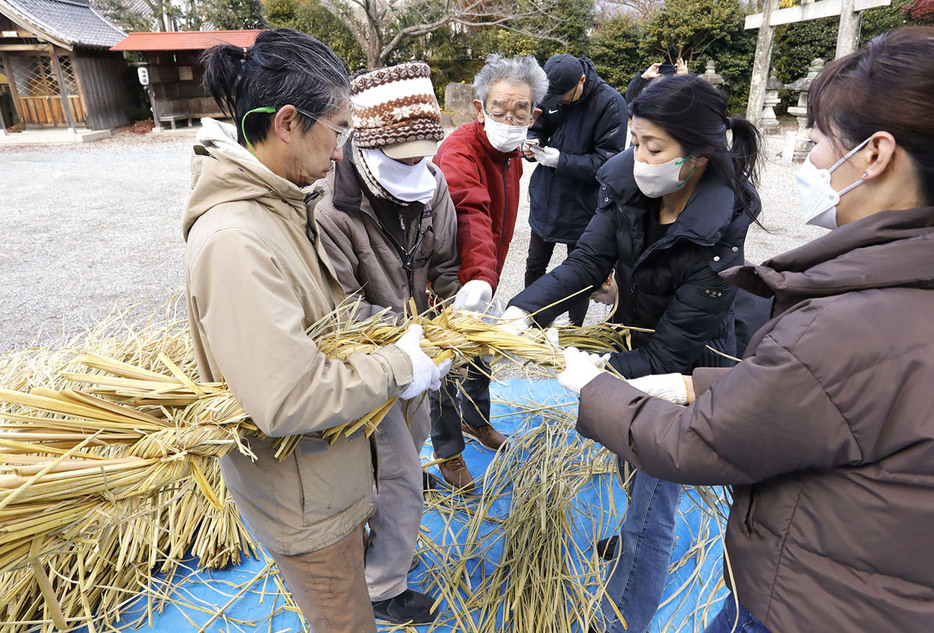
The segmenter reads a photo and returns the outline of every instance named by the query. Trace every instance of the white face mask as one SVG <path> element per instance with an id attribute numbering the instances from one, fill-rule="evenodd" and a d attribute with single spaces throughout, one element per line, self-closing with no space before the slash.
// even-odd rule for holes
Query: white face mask
<path id="1" fill-rule="evenodd" d="M 526 140 L 529 126 L 510 125 L 492 120 L 489 115 L 485 115 L 483 124 L 489 141 L 492 146 L 499 151 L 506 153 L 513 152 Z"/>
<path id="2" fill-rule="evenodd" d="M 434 195 L 436 187 L 436 181 L 428 167 L 428 157 L 424 158 L 419 162 L 411 166 L 390 158 L 379 149 L 361 149 L 360 151 L 373 177 L 393 196 L 402 201 L 428 203 Z"/>
<path id="3" fill-rule="evenodd" d="M 842 195 L 862 184 L 864 180 L 860 179 L 838 192 L 831 185 L 831 173 L 869 142 L 871 136 L 855 147 L 828 169 L 819 169 L 811 162 L 809 153 L 801 168 L 796 174 L 797 184 L 805 222 L 807 224 L 829 229 L 837 228 L 836 207 Z"/>
<path id="4" fill-rule="evenodd" d="M 635 161 L 633 168 L 633 177 L 640 191 L 649 198 L 657 198 L 674 192 L 683 187 L 694 171 L 684 180 L 680 180 L 680 173 L 683 164 L 690 155 L 681 158 L 677 158 L 662 164 L 656 165 Z"/>

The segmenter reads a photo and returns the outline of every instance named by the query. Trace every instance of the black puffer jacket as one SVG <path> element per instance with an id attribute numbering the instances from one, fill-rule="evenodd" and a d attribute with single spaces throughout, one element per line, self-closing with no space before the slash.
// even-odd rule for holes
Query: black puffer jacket
<path id="1" fill-rule="evenodd" d="M 652 334 L 633 332 L 633 351 L 613 355 L 610 362 L 626 377 L 673 372 L 686 373 L 698 366 L 729 366 L 733 362 L 707 349 L 706 345 L 726 354 L 737 354 L 732 307 L 737 289 L 719 276 L 720 271 L 743 263 L 744 240 L 752 218 L 742 210 L 726 180 L 708 170 L 682 212 L 663 238 L 646 249 L 646 222 L 650 209 L 657 210 L 658 202 L 645 197 L 638 189 L 632 177 L 633 158 L 632 149 L 611 159 L 599 172 L 600 206 L 574 252 L 560 266 L 512 299 L 509 303 L 532 313 L 587 286 L 600 287 L 614 266 L 619 293 L 613 321 L 656 331 Z M 535 319 L 547 325 L 571 303 L 565 301 L 538 313 Z M 758 215 L 760 209 L 757 194 L 752 215 Z"/>
<path id="2" fill-rule="evenodd" d="M 581 97 L 575 102 L 543 112 L 529 130 L 529 137 L 539 138 L 542 145 L 558 149 L 561 153 L 557 168 L 538 166 L 532 174 L 529 188 L 530 200 L 530 224 L 533 231 L 547 241 L 566 243 L 576 243 L 593 217 L 597 204 L 598 183 L 595 175 L 607 160 L 625 149 L 628 114 L 625 100 L 616 90 L 599 77 L 590 59 L 581 59 L 586 78 Z"/>

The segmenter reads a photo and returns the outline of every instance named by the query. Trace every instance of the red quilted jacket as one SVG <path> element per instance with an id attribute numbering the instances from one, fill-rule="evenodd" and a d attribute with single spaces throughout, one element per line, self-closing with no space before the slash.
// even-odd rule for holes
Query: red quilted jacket
<path id="1" fill-rule="evenodd" d="M 448 183 L 450 194 L 456 208 L 458 224 L 457 243 L 460 259 L 459 280 L 462 284 L 474 279 L 485 280 L 496 289 L 514 231 L 519 201 L 519 183 L 522 173 L 522 161 L 518 152 L 502 153 L 491 146 L 482 125 L 476 120 L 458 127 L 441 145 L 433 160 L 441 169 Z"/>

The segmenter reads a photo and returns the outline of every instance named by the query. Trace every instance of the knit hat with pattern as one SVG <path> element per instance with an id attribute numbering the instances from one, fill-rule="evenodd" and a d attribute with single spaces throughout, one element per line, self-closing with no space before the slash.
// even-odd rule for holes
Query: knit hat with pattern
<path id="1" fill-rule="evenodd" d="M 437 152 L 437 142 L 443 139 L 444 133 L 441 124 L 440 109 L 431 84 L 429 66 L 422 62 L 409 62 L 395 66 L 357 73 L 351 81 L 353 112 L 352 121 L 355 142 L 361 149 L 382 149 L 385 154 L 395 159 L 432 156 Z"/>

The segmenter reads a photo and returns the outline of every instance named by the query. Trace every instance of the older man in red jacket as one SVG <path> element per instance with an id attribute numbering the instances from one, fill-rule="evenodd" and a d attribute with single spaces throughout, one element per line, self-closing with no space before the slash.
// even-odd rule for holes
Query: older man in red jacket
<path id="1" fill-rule="evenodd" d="M 480 312 L 487 309 L 498 284 L 515 226 L 519 199 L 519 183 L 522 173 L 520 146 L 525 140 L 529 127 L 541 111 L 535 106 L 544 98 L 548 88 L 547 76 L 533 56 L 506 58 L 492 53 L 474 79 L 476 120 L 459 127 L 442 143 L 434 160 L 446 177 L 458 218 L 457 243 L 460 259 L 459 279 L 463 287 L 455 299 L 454 307 Z M 434 400 L 432 410 L 432 438 L 437 458 L 446 460 L 440 466 L 441 473 L 450 484 L 460 488 L 472 488 L 473 480 L 461 456 L 464 445 L 463 436 L 443 432 L 450 424 L 437 424 L 440 416 L 463 416 L 462 430 L 494 451 L 507 440 L 489 424 L 489 380 L 486 369 L 474 368 L 463 385 L 459 412 L 454 396 L 456 388 L 450 384 L 441 390 L 440 403 Z"/>

